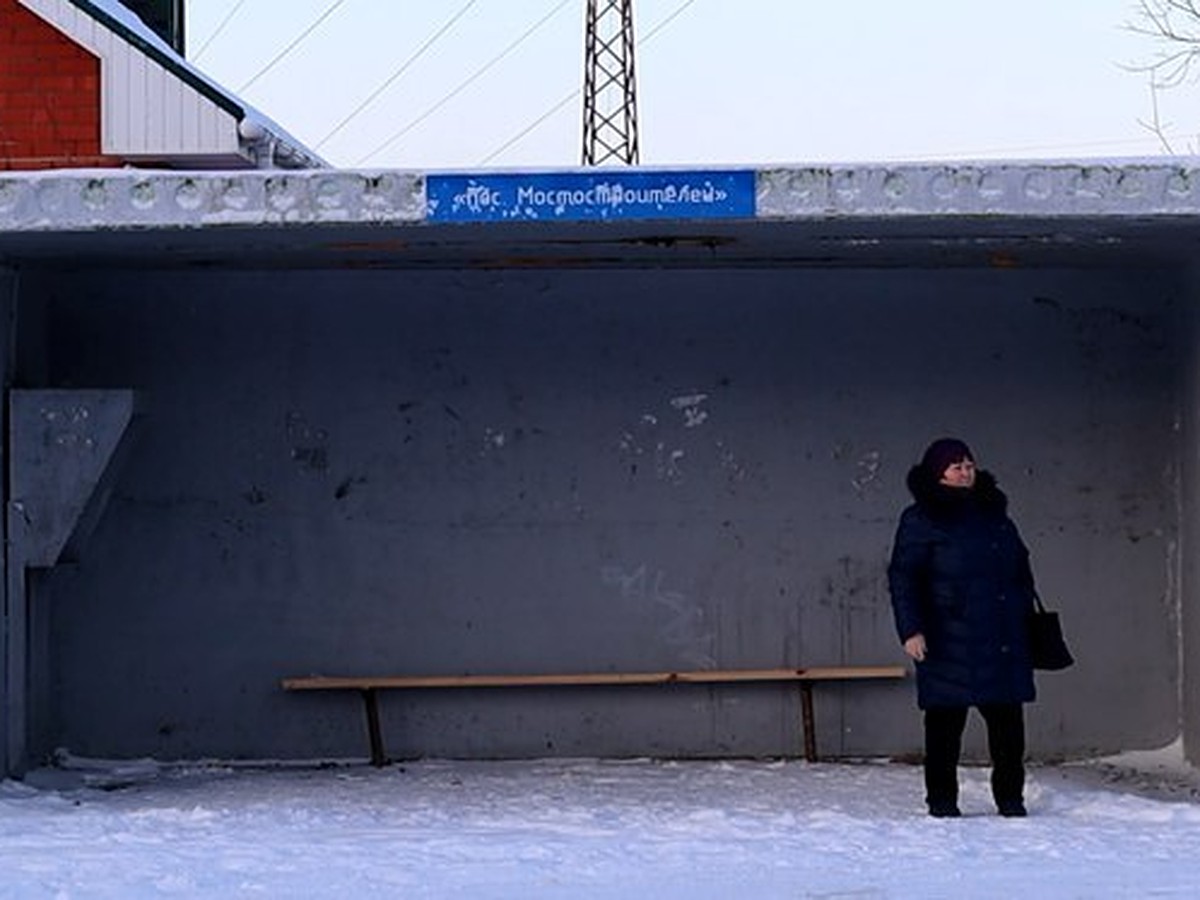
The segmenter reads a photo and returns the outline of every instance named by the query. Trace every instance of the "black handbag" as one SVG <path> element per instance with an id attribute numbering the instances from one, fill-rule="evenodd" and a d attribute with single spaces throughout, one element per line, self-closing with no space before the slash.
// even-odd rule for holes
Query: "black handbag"
<path id="1" fill-rule="evenodd" d="M 1073 665 L 1074 659 L 1065 641 L 1058 614 L 1046 610 L 1039 596 L 1034 594 L 1035 607 L 1029 614 L 1029 639 L 1032 664 L 1034 669 L 1053 671 L 1063 670 Z"/>

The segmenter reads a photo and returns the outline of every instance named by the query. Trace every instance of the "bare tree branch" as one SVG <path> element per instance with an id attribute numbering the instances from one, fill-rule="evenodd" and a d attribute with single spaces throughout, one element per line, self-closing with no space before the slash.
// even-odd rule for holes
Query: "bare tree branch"
<path id="1" fill-rule="evenodd" d="M 1186 82 L 1200 57 L 1200 0 L 1137 0 L 1135 20 L 1124 25 L 1128 30 L 1151 38 L 1160 46 L 1154 61 L 1128 67 L 1134 71 L 1151 73 L 1157 87 L 1172 88 Z"/>
<path id="2" fill-rule="evenodd" d="M 1138 118 L 1138 124 L 1147 129 L 1157 137 L 1164 153 L 1171 155 L 1175 155 L 1171 144 L 1166 135 L 1166 128 L 1160 120 L 1158 104 L 1158 92 L 1159 88 L 1152 77 L 1149 83 L 1151 98 L 1152 119 L 1150 123 Z"/>
<path id="3" fill-rule="evenodd" d="M 1152 115 L 1149 120 L 1137 119 L 1138 124 L 1153 134 L 1166 154 L 1176 155 L 1168 134 L 1172 126 L 1160 118 L 1159 91 L 1178 87 L 1200 76 L 1200 0 L 1138 0 L 1134 7 L 1135 19 L 1124 24 L 1127 30 L 1150 38 L 1156 46 L 1155 57 L 1149 62 L 1123 67 L 1130 71 L 1142 73 L 1148 77 Z M 1189 152 L 1194 152 L 1193 141 L 1187 141 Z"/>

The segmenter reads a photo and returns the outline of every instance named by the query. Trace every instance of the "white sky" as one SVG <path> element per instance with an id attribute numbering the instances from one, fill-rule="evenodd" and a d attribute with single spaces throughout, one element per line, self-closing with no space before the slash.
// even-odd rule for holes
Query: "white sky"
<path id="1" fill-rule="evenodd" d="M 1127 67 L 1154 59 L 1155 43 L 1123 27 L 1135 17 L 1135 0 L 843 0 L 635 0 L 641 163 L 648 165 L 688 165 L 1150 156 L 1164 152 L 1160 138 L 1138 122 L 1153 119 L 1148 76 Z M 187 0 L 188 58 L 339 167 L 572 167 L 580 163 L 584 0 Z M 1159 122 L 1176 154 L 1200 151 L 1200 84 L 1193 83 L 1159 94 Z M 404 72 L 334 135 L 330 133 L 408 62 Z M 326 13 L 327 17 L 269 70 L 262 70 Z M 465 8 L 460 18 L 420 56 L 417 50 Z M 559 110 L 505 150 L 506 144 L 565 100 Z M 502 58 L 496 58 L 547 15 L 543 24 Z"/>

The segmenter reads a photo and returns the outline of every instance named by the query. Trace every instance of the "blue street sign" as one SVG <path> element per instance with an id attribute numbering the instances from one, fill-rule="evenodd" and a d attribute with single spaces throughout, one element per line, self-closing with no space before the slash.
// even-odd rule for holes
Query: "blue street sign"
<path id="1" fill-rule="evenodd" d="M 755 176 L 753 171 L 651 171 L 607 169 L 590 172 L 537 173 L 433 174 L 426 176 L 427 220 L 447 222 L 532 221 L 591 221 L 602 220 L 752 218 L 755 211 Z"/>

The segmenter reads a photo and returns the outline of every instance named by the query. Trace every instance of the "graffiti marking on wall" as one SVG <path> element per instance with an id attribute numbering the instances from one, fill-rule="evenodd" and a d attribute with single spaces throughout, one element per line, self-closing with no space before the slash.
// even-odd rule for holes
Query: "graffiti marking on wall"
<path id="1" fill-rule="evenodd" d="M 655 478 L 674 484 L 681 484 L 685 475 L 683 464 L 687 451 L 674 440 L 668 440 L 662 437 L 663 430 L 672 428 L 669 419 L 667 426 L 663 426 L 659 415 L 652 412 L 644 412 L 640 416 L 636 427 L 623 432 L 617 444 L 622 452 L 635 458 L 629 467 L 631 473 L 636 474 L 639 468 L 638 458 L 651 456 Z M 680 423 L 684 429 L 694 429 L 704 424 L 709 418 L 709 413 L 703 406 L 709 397 L 707 393 L 696 392 L 669 397 L 666 404 L 681 415 Z"/>
<path id="2" fill-rule="evenodd" d="M 291 457 L 300 467 L 309 471 L 321 473 L 325 472 L 329 466 L 327 443 L 328 435 L 324 429 L 314 428 L 309 425 L 301 413 L 294 411 L 287 413 L 286 424 L 286 437 L 291 446 Z"/>
<path id="3" fill-rule="evenodd" d="M 709 395 L 702 393 L 688 395 L 678 396 L 670 400 L 670 405 L 682 413 L 684 421 L 684 427 L 693 428 L 703 424 L 708 419 L 708 412 L 701 408 Z"/>
<path id="4" fill-rule="evenodd" d="M 660 569 L 653 569 L 642 563 L 631 570 L 615 565 L 606 566 L 601 569 L 601 583 L 617 590 L 622 598 L 647 606 L 654 613 L 665 617 L 665 621 L 658 629 L 658 635 L 666 644 L 676 650 L 683 661 L 699 668 L 715 667 L 715 661 L 706 648 L 711 647 L 714 636 L 703 628 L 704 612 L 681 592 L 665 589 L 666 573 Z"/>
<path id="5" fill-rule="evenodd" d="M 851 480 L 851 484 L 858 493 L 862 493 L 877 482 L 882 464 L 882 454 L 878 451 L 870 451 L 861 457 L 856 464 L 856 474 Z"/>

